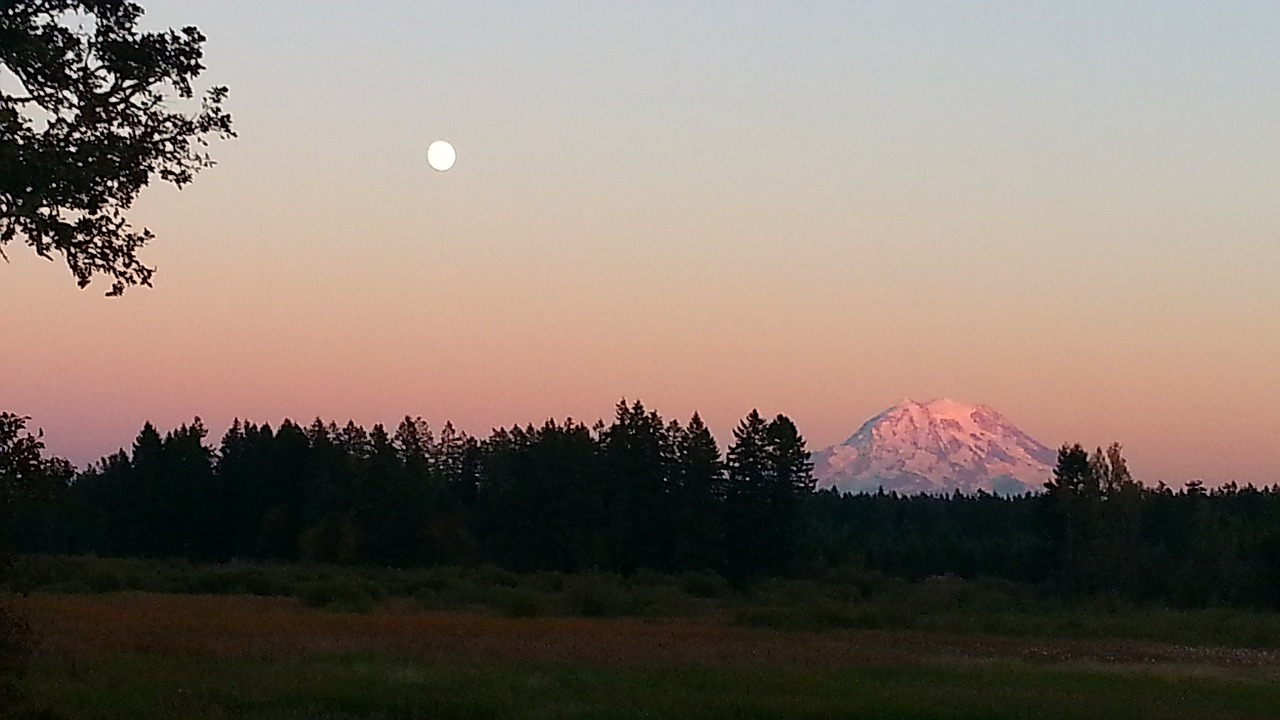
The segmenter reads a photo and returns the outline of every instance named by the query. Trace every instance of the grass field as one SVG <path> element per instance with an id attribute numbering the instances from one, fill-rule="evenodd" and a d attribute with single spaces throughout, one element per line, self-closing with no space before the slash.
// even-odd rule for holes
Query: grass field
<path id="1" fill-rule="evenodd" d="M 673 576 L 641 571 L 629 577 L 608 574 L 514 573 L 492 567 L 441 567 L 401 569 L 289 564 L 230 563 L 222 565 L 197 565 L 177 560 L 147 560 L 62 556 L 26 556 L 8 574 L 9 587 L 21 593 L 70 594 L 144 593 L 295 598 L 306 606 L 346 612 L 367 612 L 386 602 L 432 611 L 489 613 L 518 618 L 615 617 L 680 620 L 794 631 L 891 630 L 1036 638 L 1148 640 L 1174 644 L 1280 649 L 1280 613 L 1236 608 L 1184 609 L 1137 605 L 1105 599 L 1062 598 L 1051 588 L 1019 585 L 999 580 L 941 577 L 912 582 L 844 567 L 811 579 L 767 579 L 738 589 L 712 573 L 689 573 Z"/>
<path id="2" fill-rule="evenodd" d="M 807 718 L 1273 718 L 1280 714 L 1280 668 L 1274 650 L 1211 648 L 1131 640 L 1051 639 L 895 630 L 786 631 L 738 626 L 709 616 L 685 619 L 509 617 L 491 613 L 425 610 L 412 601 L 388 599 L 369 612 L 353 613 L 310 608 L 295 598 L 116 593 L 99 595 L 37 594 L 12 600 L 43 637 L 32 676 L 33 701 L 56 718 Z"/>

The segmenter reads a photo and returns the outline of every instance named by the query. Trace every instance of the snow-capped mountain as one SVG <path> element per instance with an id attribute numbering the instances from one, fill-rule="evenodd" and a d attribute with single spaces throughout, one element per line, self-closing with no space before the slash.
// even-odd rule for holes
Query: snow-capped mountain
<path id="1" fill-rule="evenodd" d="M 985 491 L 999 494 L 1017 494 L 1030 490 L 1039 491 L 1052 474 L 1056 453 L 1018 429 L 996 411 L 983 405 L 972 406 L 945 399 L 922 403 L 907 400 L 866 421 L 859 430 L 846 441 L 813 454 L 814 472 L 819 487 L 833 487 L 846 492 L 874 492 L 880 488 L 905 494 Z"/>

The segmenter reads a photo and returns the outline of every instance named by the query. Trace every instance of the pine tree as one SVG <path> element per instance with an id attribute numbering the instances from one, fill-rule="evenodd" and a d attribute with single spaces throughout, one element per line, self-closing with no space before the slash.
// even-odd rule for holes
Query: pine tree
<path id="1" fill-rule="evenodd" d="M 402 462 L 413 476 L 423 478 L 431 472 L 436 450 L 434 435 L 428 423 L 420 417 L 411 417 L 406 415 L 398 425 L 393 438 L 393 444 Z"/>
<path id="2" fill-rule="evenodd" d="M 777 563 L 775 549 L 770 546 L 772 539 L 769 501 L 771 470 L 768 427 L 758 411 L 753 409 L 733 431 L 734 442 L 728 450 L 726 462 L 727 476 L 725 506 L 725 575 L 739 582 L 774 571 Z"/>
<path id="3" fill-rule="evenodd" d="M 772 545 L 775 556 L 773 570 L 778 573 L 788 571 L 798 558 L 805 539 L 806 529 L 804 520 L 805 504 L 814 489 L 813 467 L 804 439 L 793 422 L 787 416 L 779 414 L 769 424 L 766 430 L 767 444 L 766 452 L 770 467 L 769 478 L 769 517 L 772 530 Z"/>
<path id="4" fill-rule="evenodd" d="M 441 430 L 439 441 L 433 454 L 433 461 L 437 479 L 459 503 L 464 504 L 474 501 L 475 491 L 475 477 L 468 471 L 467 454 L 470 443 L 467 435 L 456 430 L 452 423 L 447 421 Z"/>
<path id="5" fill-rule="evenodd" d="M 458 430 L 447 420 L 440 432 L 440 437 L 433 451 L 430 481 L 435 511 L 432 516 L 429 530 L 434 552 L 442 561 L 459 562 L 475 556 L 475 542 L 469 528 L 474 521 L 479 492 L 481 450 L 476 440 L 464 432 Z"/>
<path id="6" fill-rule="evenodd" d="M 1120 444 L 1114 443 L 1104 450 L 1098 448 L 1091 460 L 1094 472 L 1098 477 L 1101 499 L 1098 515 L 1098 529 L 1094 551 L 1095 561 L 1099 567 L 1100 585 L 1110 592 L 1131 596 L 1141 591 L 1148 575 L 1141 547 L 1141 486 L 1132 478 Z"/>
<path id="7" fill-rule="evenodd" d="M 160 495 L 163 471 L 163 439 L 153 424 L 147 420 L 135 439 L 130 456 L 128 487 L 124 495 L 122 506 L 123 546 L 128 554 L 144 557 L 156 557 L 159 538 L 153 531 L 152 522 L 164 509 Z"/>
<path id="8" fill-rule="evenodd" d="M 722 507 L 726 492 L 723 461 L 717 442 L 696 411 L 685 428 L 673 427 L 671 431 L 676 439 L 676 484 L 674 502 L 675 549 L 673 560 L 674 569 L 687 570 L 714 570 L 722 564 L 724 537 L 724 520 Z"/>
<path id="9" fill-rule="evenodd" d="M 220 518 L 220 491 L 215 483 L 213 450 L 204 443 L 209 433 L 198 416 L 191 424 L 184 424 L 165 435 L 162 448 L 163 462 L 157 496 L 162 511 L 153 520 L 153 526 L 160 530 L 160 545 L 156 550 L 157 555 L 182 557 L 194 560 L 212 560 L 216 552 L 215 532 Z"/>
<path id="10" fill-rule="evenodd" d="M 608 529 L 610 521 L 599 464 L 599 448 L 590 429 L 569 419 L 563 425 L 549 419 L 541 428 L 516 428 L 495 431 L 486 443 L 483 476 L 480 488 L 481 528 L 493 559 L 516 570 L 547 570 L 570 571 L 607 568 L 613 569 Z"/>
<path id="11" fill-rule="evenodd" d="M 814 491 L 815 483 L 812 473 L 813 465 L 804 439 L 793 422 L 787 416 L 779 414 L 769 424 L 766 431 L 768 446 L 768 456 L 771 467 L 771 481 L 775 495 L 793 499 L 802 497 Z"/>
<path id="12" fill-rule="evenodd" d="M 1067 588 L 1086 593 L 1095 592 L 1105 585 L 1106 569 L 1098 553 L 1101 543 L 1103 486 L 1109 471 L 1106 459 L 1100 448 L 1092 457 L 1079 443 L 1060 447 L 1052 479 L 1044 484 L 1048 491 L 1044 499 L 1047 514 L 1046 525 L 1050 555 L 1056 567 L 1059 580 Z"/>
<path id="13" fill-rule="evenodd" d="M 640 400 L 628 405 L 625 399 L 617 403 L 614 422 L 599 435 L 607 479 L 612 529 L 611 544 L 617 554 L 615 559 L 616 567 L 624 572 L 630 572 L 642 567 L 665 570 L 671 568 L 674 540 L 672 522 L 672 489 L 675 464 L 675 442 L 665 422 L 656 412 L 646 410 Z"/>

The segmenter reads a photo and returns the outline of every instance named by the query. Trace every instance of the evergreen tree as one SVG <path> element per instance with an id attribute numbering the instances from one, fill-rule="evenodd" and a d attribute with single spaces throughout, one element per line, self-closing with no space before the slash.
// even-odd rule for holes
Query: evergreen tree
<path id="1" fill-rule="evenodd" d="M 722 507 L 726 492 L 723 462 L 717 442 L 696 411 L 684 429 L 672 428 L 671 432 L 676 440 L 676 481 L 674 499 L 673 537 L 676 542 L 673 558 L 673 568 L 683 570 L 715 570 L 721 563 L 724 540 L 724 521 Z"/>
<path id="2" fill-rule="evenodd" d="M 772 534 L 768 529 L 770 525 L 770 481 L 772 473 L 769 445 L 768 425 L 754 408 L 733 430 L 734 440 L 728 451 L 726 462 L 727 476 L 725 506 L 725 574 L 734 580 L 740 582 L 775 570 L 778 560 L 776 549 L 769 546 Z"/>
<path id="3" fill-rule="evenodd" d="M 1047 492 L 1045 496 L 1047 541 L 1058 579 L 1067 586 L 1079 590 L 1090 590 L 1090 554 L 1095 528 L 1096 503 L 1100 494 L 1100 485 L 1095 465 L 1091 462 L 1087 451 L 1080 444 L 1064 445 L 1058 451 L 1058 456 L 1051 480 L 1045 483 Z"/>
<path id="4" fill-rule="evenodd" d="M 264 506 L 258 521 L 254 542 L 254 557 L 290 560 L 299 558 L 299 539 L 303 530 L 313 526 L 333 507 L 347 501 L 346 488 L 334 488 L 333 474 L 325 474 L 325 462 L 336 462 L 338 453 L 330 442 L 330 455 L 322 459 L 313 449 L 306 431 L 286 418 L 272 435 L 267 425 L 263 425 L 264 466 L 261 478 Z"/>
<path id="5" fill-rule="evenodd" d="M 1139 547 L 1141 526 L 1140 507 L 1141 487 L 1132 479 L 1119 444 L 1113 444 L 1105 450 L 1099 448 L 1091 455 L 1078 444 L 1060 447 L 1052 481 L 1046 483 L 1046 504 L 1048 541 L 1060 581 L 1067 587 L 1084 593 L 1121 592 L 1132 594 L 1143 581 L 1144 567 Z"/>
<path id="6" fill-rule="evenodd" d="M 217 551 L 219 559 L 228 560 L 238 557 L 257 557 L 257 538 L 262 516 L 270 505 L 266 485 L 270 480 L 263 475 L 269 471 L 268 462 L 273 434 L 269 425 L 260 426 L 236 418 L 222 437 L 217 454 L 215 471 L 221 491 L 218 505 L 221 515 L 218 532 Z"/>
<path id="7" fill-rule="evenodd" d="M 451 422 L 446 422 L 441 431 L 439 440 L 432 455 L 436 475 L 441 483 L 446 487 L 455 501 L 461 504 L 474 504 L 477 489 L 474 468 L 469 466 L 468 454 L 471 450 L 473 443 L 467 435 L 458 431 Z"/>
<path id="8" fill-rule="evenodd" d="M 162 463 L 156 501 L 160 507 L 158 521 L 153 527 L 160 545 L 152 550 L 158 556 L 176 556 L 196 560 L 211 560 L 215 558 L 217 545 L 215 535 L 220 517 L 218 502 L 219 490 L 215 483 L 213 451 L 204 444 L 208 433 L 200 419 L 196 417 L 190 425 L 185 424 L 166 434 L 162 447 Z"/>
<path id="9" fill-rule="evenodd" d="M 669 569 L 672 565 L 673 528 L 672 523 L 672 478 L 675 468 L 675 443 L 668 426 L 656 412 L 646 410 L 640 400 L 628 405 L 624 398 L 616 407 L 614 422 L 599 435 L 607 479 L 612 529 L 611 544 L 616 554 L 613 564 L 624 572 L 631 572 L 642 567 L 653 569 Z"/>
<path id="10" fill-rule="evenodd" d="M 804 518 L 805 504 L 814 489 L 813 467 L 805 441 L 792 420 L 779 413 L 766 428 L 766 454 L 769 466 L 768 482 L 769 522 L 772 537 L 770 543 L 775 555 L 771 565 L 774 572 L 785 571 L 797 560 L 806 534 Z"/>
<path id="11" fill-rule="evenodd" d="M 804 439 L 785 415 L 766 421 L 754 410 L 739 424 L 723 462 L 715 441 L 697 414 L 683 428 L 636 403 L 622 403 L 612 425 L 572 422 L 497 429 L 482 443 L 446 427 L 435 442 L 424 422 L 407 418 L 390 438 L 384 428 L 314 422 L 305 430 L 287 419 L 278 430 L 237 420 L 223 437 L 213 469 L 199 420 L 162 435 L 148 422 L 131 447 L 93 464 L 68 485 L 69 466 L 48 462 L 42 467 L 63 479 L 49 484 L 64 501 L 42 507 L 8 482 L 6 528 L 20 531 L 30 550 L 91 552 L 104 555 L 285 559 L 412 565 L 446 562 L 491 562 L 516 570 L 694 570 L 716 567 L 736 582 L 844 563 L 907 579 L 949 574 L 1036 583 L 1052 580 L 1065 590 L 1192 606 L 1219 605 L 1280 606 L 1280 487 L 1143 487 L 1134 480 L 1118 444 L 1088 454 L 1080 445 L 1064 446 L 1044 496 L 847 494 L 815 491 Z M 0 467 L 12 467 L 36 445 L 9 416 Z M 474 488 L 471 502 L 453 488 Z M 661 534 L 639 524 L 651 518 Z"/>
<path id="12" fill-rule="evenodd" d="M 436 510 L 432 514 L 430 529 L 431 541 L 440 559 L 453 562 L 475 557 L 475 543 L 470 529 L 474 522 L 474 511 L 478 501 L 482 451 L 477 441 L 466 433 L 458 431 L 451 422 L 445 421 L 432 456 L 433 469 L 431 478 Z"/>
<path id="13" fill-rule="evenodd" d="M 406 415 L 398 425 L 393 438 L 393 445 L 402 462 L 413 476 L 424 476 L 432 472 L 432 465 L 437 449 L 433 433 L 428 423 L 420 417 L 411 417 Z"/>
<path id="14" fill-rule="evenodd" d="M 160 548 L 159 543 L 169 539 L 164 535 L 152 533 L 152 524 L 160 519 L 160 514 L 164 511 L 161 488 L 164 474 L 163 439 L 152 423 L 147 420 L 135 439 L 131 449 L 128 475 L 128 485 L 121 508 L 124 527 L 123 539 L 127 554 L 145 557 L 156 557 Z"/>
<path id="15" fill-rule="evenodd" d="M 1110 592 L 1132 597 L 1142 591 L 1149 581 L 1149 574 L 1141 547 L 1141 486 L 1132 478 L 1119 443 L 1112 443 L 1105 451 L 1099 448 L 1091 459 L 1094 474 L 1098 476 L 1102 501 L 1099 508 L 1098 527 L 1094 561 L 1099 565 L 1100 585 Z"/>
<path id="16" fill-rule="evenodd" d="M 766 431 L 768 446 L 768 456 L 771 467 L 770 480 L 775 495 L 791 498 L 802 497 L 814 491 L 815 483 L 812 473 L 813 467 L 805 442 L 794 423 L 787 416 L 779 414 L 769 424 Z"/>
<path id="17" fill-rule="evenodd" d="M 599 449 L 589 428 L 570 420 L 561 425 L 550 419 L 540 428 L 529 427 L 495 431 L 487 443 L 480 491 L 481 529 L 492 557 L 505 566 L 520 570 L 545 570 L 574 571 L 590 569 L 618 569 L 613 565 L 609 514 L 599 466 Z"/>

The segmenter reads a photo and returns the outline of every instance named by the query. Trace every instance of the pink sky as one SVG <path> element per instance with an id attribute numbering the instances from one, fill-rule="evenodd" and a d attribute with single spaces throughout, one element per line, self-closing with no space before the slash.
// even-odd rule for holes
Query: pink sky
<path id="1" fill-rule="evenodd" d="M 998 298 L 960 302 L 968 313 L 978 303 L 976 328 L 942 297 L 894 298 L 890 292 L 846 300 L 880 300 L 855 312 L 814 310 L 798 299 L 756 300 L 730 283 L 700 303 L 687 303 L 693 287 L 656 297 L 585 286 L 522 288 L 512 267 L 507 281 L 481 287 L 452 283 L 437 270 L 419 291 L 389 284 L 333 298 L 334 285 L 308 282 L 306 276 L 265 283 L 255 292 L 227 292 L 221 282 L 167 263 L 154 290 L 131 292 L 119 301 L 73 290 L 57 266 L 18 256 L 5 270 L 16 281 L 2 287 L 9 306 L 31 308 L 3 319 L 5 408 L 32 415 L 53 449 L 81 464 L 128 443 L 147 418 L 166 428 L 200 414 L 217 437 L 234 416 L 275 423 L 284 417 L 393 423 L 404 414 L 422 415 L 437 426 L 447 419 L 477 435 L 499 425 L 540 421 L 546 417 L 607 418 L 619 397 L 639 398 L 666 416 L 684 419 L 698 409 L 723 443 L 735 422 L 753 407 L 792 415 L 815 449 L 844 439 L 866 418 L 903 398 L 948 396 L 992 405 L 1045 444 L 1123 442 L 1140 478 L 1175 483 L 1191 477 L 1261 483 L 1278 481 L 1276 375 L 1267 371 L 1267 355 L 1215 341 L 1212 327 L 1180 334 L 1165 326 L 1130 336 L 1120 322 L 1095 327 L 1063 317 L 1040 320 L 1000 310 Z M 1105 346 L 1107 354 L 1079 352 Z M 19 301 L 43 298 L 36 307 Z"/>
<path id="2" fill-rule="evenodd" d="M 909 6 L 831 8 L 800 15 L 753 9 L 604 8 L 511 15 L 456 8 L 413 24 L 389 14 L 326 7 L 286 36 L 265 38 L 258 4 L 148 2 L 155 22 L 197 24 L 210 37 L 208 81 L 228 84 L 240 139 L 213 147 L 220 164 L 182 192 L 150 188 L 133 214 L 160 237 L 143 255 L 158 268 L 155 287 L 104 299 L 105 282 L 78 292 L 64 269 L 11 244 L 0 278 L 0 408 L 33 416 L 52 449 L 82 464 L 130 442 L 144 419 L 166 428 L 200 414 L 218 436 L 233 417 L 394 423 L 407 413 L 486 435 L 491 427 L 558 417 L 607 418 L 619 397 L 639 398 L 669 418 L 701 411 L 722 443 L 750 408 L 790 414 L 815 449 L 845 439 L 866 418 L 904 398 L 948 398 L 991 405 L 1044 444 L 1122 442 L 1140 480 L 1280 483 L 1280 147 L 1273 135 L 1280 122 L 1280 5 L 1133 4 L 1124 8 L 956 10 L 941 18 Z M 458 146 L 458 165 L 448 173 L 430 172 L 422 154 L 440 136 Z"/>

